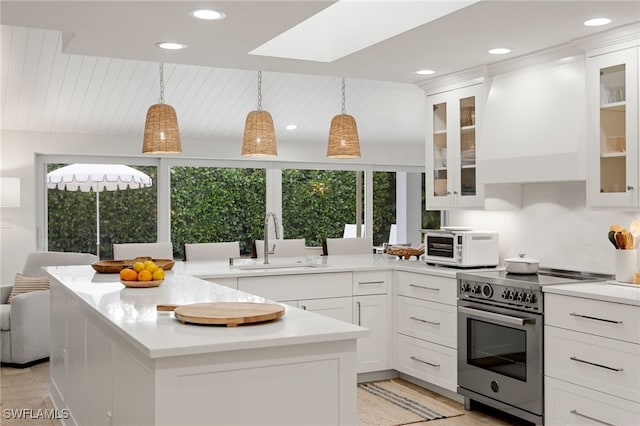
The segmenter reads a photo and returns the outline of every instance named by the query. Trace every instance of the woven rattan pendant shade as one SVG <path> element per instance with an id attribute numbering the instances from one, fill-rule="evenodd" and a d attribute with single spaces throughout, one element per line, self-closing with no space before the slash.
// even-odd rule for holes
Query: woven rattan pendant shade
<path id="1" fill-rule="evenodd" d="M 353 116 L 346 114 L 340 114 L 333 117 L 331 122 L 328 147 L 327 152 L 327 157 L 336 158 L 360 158 L 360 149 L 359 140 L 356 123 Z"/>
<path id="2" fill-rule="evenodd" d="M 277 151 L 275 135 L 275 131 L 272 118 L 269 112 L 262 110 L 262 94 L 261 90 L 262 84 L 262 72 L 258 70 L 258 101 L 257 110 L 251 111 L 247 116 L 244 130 L 242 150 L 242 156 L 259 157 L 264 157 L 277 156 Z"/>
<path id="3" fill-rule="evenodd" d="M 182 152 L 176 110 L 172 107 L 164 103 L 164 82 L 163 63 L 159 63 L 160 94 L 159 103 L 152 105 L 147 112 L 144 132 L 142 153 L 147 154 L 179 153 Z"/>
<path id="4" fill-rule="evenodd" d="M 152 105 L 147 111 L 142 152 L 147 154 L 168 153 L 178 153 L 182 152 L 176 112 L 174 108 L 164 103 Z"/>
<path id="5" fill-rule="evenodd" d="M 349 158 L 358 158 L 361 156 L 360 151 L 359 139 L 357 129 L 356 122 L 353 116 L 346 114 L 345 101 L 345 80 L 343 77 L 342 82 L 342 114 L 334 116 L 331 122 L 327 152 L 327 157 L 348 159 Z"/>
<path id="6" fill-rule="evenodd" d="M 277 150 L 275 138 L 275 132 L 272 118 L 269 112 L 262 110 L 256 110 L 250 112 L 247 116 L 245 124 L 242 149 L 242 156 L 249 156 L 258 157 L 267 156 L 277 156 Z"/>

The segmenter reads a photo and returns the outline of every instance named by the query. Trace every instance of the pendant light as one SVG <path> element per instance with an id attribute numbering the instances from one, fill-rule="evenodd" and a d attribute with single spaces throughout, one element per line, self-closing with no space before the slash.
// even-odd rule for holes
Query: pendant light
<path id="1" fill-rule="evenodd" d="M 333 117 L 330 128 L 327 153 L 327 157 L 334 158 L 360 158 L 360 149 L 356 123 L 353 116 L 346 114 L 345 101 L 345 80 L 343 76 L 342 81 L 342 113 Z"/>
<path id="2" fill-rule="evenodd" d="M 273 121 L 269 112 L 262 110 L 262 96 L 261 92 L 262 78 L 262 73 L 258 70 L 258 101 L 257 110 L 251 112 L 247 115 L 245 124 L 242 149 L 242 156 L 260 157 L 273 156 L 277 156 L 277 151 Z"/>
<path id="3" fill-rule="evenodd" d="M 153 105 L 147 110 L 142 152 L 146 154 L 178 153 L 182 152 L 176 112 L 174 108 L 164 103 L 163 63 L 160 63 L 159 69 L 160 75 L 160 96 L 159 103 Z"/>

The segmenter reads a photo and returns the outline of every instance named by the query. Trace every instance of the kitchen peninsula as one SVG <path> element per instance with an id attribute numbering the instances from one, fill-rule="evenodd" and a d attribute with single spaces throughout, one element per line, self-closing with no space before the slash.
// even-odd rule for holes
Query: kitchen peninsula
<path id="1" fill-rule="evenodd" d="M 357 424 L 356 375 L 356 339 L 369 335 L 365 328 L 287 306 L 284 316 L 276 321 L 235 327 L 191 325 L 179 323 L 171 312 L 156 312 L 156 305 L 222 301 L 249 302 L 267 302 L 264 298 L 204 281 L 179 271 L 169 271 L 164 282 L 157 288 L 124 288 L 117 274 L 97 274 L 89 265 L 46 268 L 51 278 L 51 320 L 50 395 L 57 409 L 69 409 L 72 418 L 68 424 L 114 425 L 237 424 L 287 425 L 318 424 Z"/>

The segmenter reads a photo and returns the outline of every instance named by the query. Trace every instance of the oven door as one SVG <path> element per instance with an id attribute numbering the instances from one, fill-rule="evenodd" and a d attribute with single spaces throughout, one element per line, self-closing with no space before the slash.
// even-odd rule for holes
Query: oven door
<path id="1" fill-rule="evenodd" d="M 450 233 L 440 232 L 433 233 L 427 233 L 425 236 L 425 258 L 427 262 L 452 265 L 456 265 L 455 253 L 456 251 L 456 236 Z"/>
<path id="2" fill-rule="evenodd" d="M 539 314 L 530 314 L 510 309 L 500 308 L 481 303 L 460 300 L 458 304 L 458 379 L 459 393 L 464 394 L 464 389 L 497 401 L 537 415 L 542 415 L 543 409 L 543 316 Z"/>

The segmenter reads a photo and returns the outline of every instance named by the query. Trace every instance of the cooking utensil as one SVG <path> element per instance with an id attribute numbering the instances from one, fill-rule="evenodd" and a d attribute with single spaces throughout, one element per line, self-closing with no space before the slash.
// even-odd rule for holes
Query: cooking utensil
<path id="1" fill-rule="evenodd" d="M 234 327 L 240 324 L 245 324 L 256 323 L 278 319 L 284 314 L 285 309 L 282 305 L 263 303 L 235 302 L 218 302 L 214 303 L 202 303 L 183 305 L 157 305 L 157 311 L 173 311 L 176 318 L 183 323 L 226 325 L 228 327 Z"/>
<path id="2" fill-rule="evenodd" d="M 505 268 L 508 273 L 521 274 L 534 274 L 538 272 L 539 266 L 539 260 L 531 258 L 526 258 L 524 254 L 519 254 L 517 258 L 513 258 L 505 259 Z"/>
<path id="3" fill-rule="evenodd" d="M 610 230 L 608 233 L 608 238 L 615 248 L 616 249 L 620 248 L 619 247 L 616 241 L 615 237 L 615 233 L 617 233 L 613 230 Z"/>

